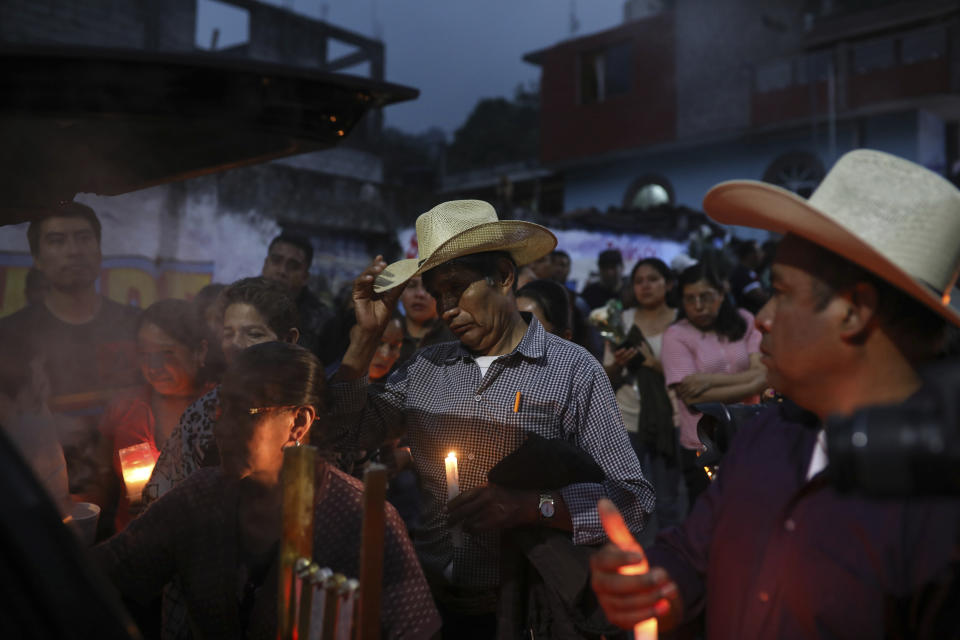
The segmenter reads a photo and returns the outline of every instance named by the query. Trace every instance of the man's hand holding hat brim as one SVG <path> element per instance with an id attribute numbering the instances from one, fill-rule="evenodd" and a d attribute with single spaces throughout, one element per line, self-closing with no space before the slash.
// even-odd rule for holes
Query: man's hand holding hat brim
<path id="1" fill-rule="evenodd" d="M 374 291 L 374 283 L 377 277 L 387 266 L 382 256 L 378 254 L 368 267 L 355 279 L 352 295 L 357 326 L 351 333 L 351 340 L 336 376 L 338 380 L 342 381 L 359 379 L 365 375 L 378 346 L 382 335 L 393 314 L 400 296 L 405 288 L 405 283 L 381 294 Z"/>

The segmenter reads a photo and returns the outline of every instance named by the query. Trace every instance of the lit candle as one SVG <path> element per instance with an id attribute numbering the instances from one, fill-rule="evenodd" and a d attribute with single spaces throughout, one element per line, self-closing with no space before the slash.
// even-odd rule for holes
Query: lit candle
<path id="1" fill-rule="evenodd" d="M 604 528 L 611 542 L 623 551 L 637 552 L 643 554 L 642 548 L 632 536 L 615 505 L 607 499 L 601 499 L 598 504 L 598 511 Z M 656 640 L 658 636 L 658 624 L 656 616 L 634 624 L 634 640 Z M 650 570 L 645 554 L 640 563 L 624 566 L 619 569 L 620 575 L 637 575 L 646 573 Z"/>
<path id="2" fill-rule="evenodd" d="M 460 494 L 459 484 L 458 464 L 455 452 L 450 451 L 444 461 L 445 463 L 446 478 L 448 491 L 448 501 Z"/>
<path id="3" fill-rule="evenodd" d="M 634 629 L 634 636 L 635 640 L 656 640 L 658 636 L 658 622 L 656 616 L 635 624 Z M 622 567 L 618 570 L 621 575 L 637 575 L 649 572 L 649 566 L 645 556 L 643 562 L 636 564 Z"/>
<path id="4" fill-rule="evenodd" d="M 143 489 L 150 478 L 156 462 L 153 449 L 149 443 L 144 442 L 118 451 L 124 483 L 127 491 L 127 497 L 131 504 L 135 504 L 140 501 Z"/>
<path id="5" fill-rule="evenodd" d="M 445 465 L 446 477 L 448 492 L 448 501 L 452 499 L 460 494 L 458 467 L 457 458 L 455 452 L 450 451 L 444 461 Z M 461 528 L 458 526 L 452 528 L 451 533 L 451 538 L 453 546 L 457 548 L 462 546 Z"/>

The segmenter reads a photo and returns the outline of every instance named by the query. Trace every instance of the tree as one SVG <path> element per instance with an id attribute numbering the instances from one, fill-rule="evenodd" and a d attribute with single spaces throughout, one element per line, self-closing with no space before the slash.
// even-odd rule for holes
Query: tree
<path id="1" fill-rule="evenodd" d="M 464 124 L 455 132 L 453 141 L 448 149 L 447 160 L 449 173 L 537 159 L 539 149 L 539 90 L 534 86 L 529 88 L 519 85 L 512 101 L 501 97 L 481 99 L 476 105 Z"/>
<path id="2" fill-rule="evenodd" d="M 431 189 L 436 188 L 436 180 L 440 173 L 445 151 L 446 137 L 440 128 L 432 128 L 420 134 L 411 134 L 392 128 L 385 128 L 380 139 L 380 150 L 384 165 L 384 181 L 389 184 L 415 184 Z"/>

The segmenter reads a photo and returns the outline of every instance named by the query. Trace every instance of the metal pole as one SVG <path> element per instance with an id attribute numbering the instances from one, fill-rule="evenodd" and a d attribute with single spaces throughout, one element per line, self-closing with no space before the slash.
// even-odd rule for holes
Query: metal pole
<path id="1" fill-rule="evenodd" d="M 283 640 L 295 640 L 297 633 L 295 586 L 296 580 L 295 565 L 298 558 L 313 558 L 313 534 L 315 503 L 315 477 L 317 450 L 313 446 L 286 447 L 281 473 L 282 497 L 282 527 L 279 557 L 278 624 L 278 639 Z"/>

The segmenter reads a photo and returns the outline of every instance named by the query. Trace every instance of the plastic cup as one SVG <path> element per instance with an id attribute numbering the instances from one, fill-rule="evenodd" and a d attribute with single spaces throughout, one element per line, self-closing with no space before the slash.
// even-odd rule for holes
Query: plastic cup
<path id="1" fill-rule="evenodd" d="M 78 538 L 83 546 L 92 546 L 96 538 L 97 526 L 99 517 L 101 510 L 99 506 L 93 503 L 85 502 L 78 502 L 73 505 L 65 522 Z"/>

